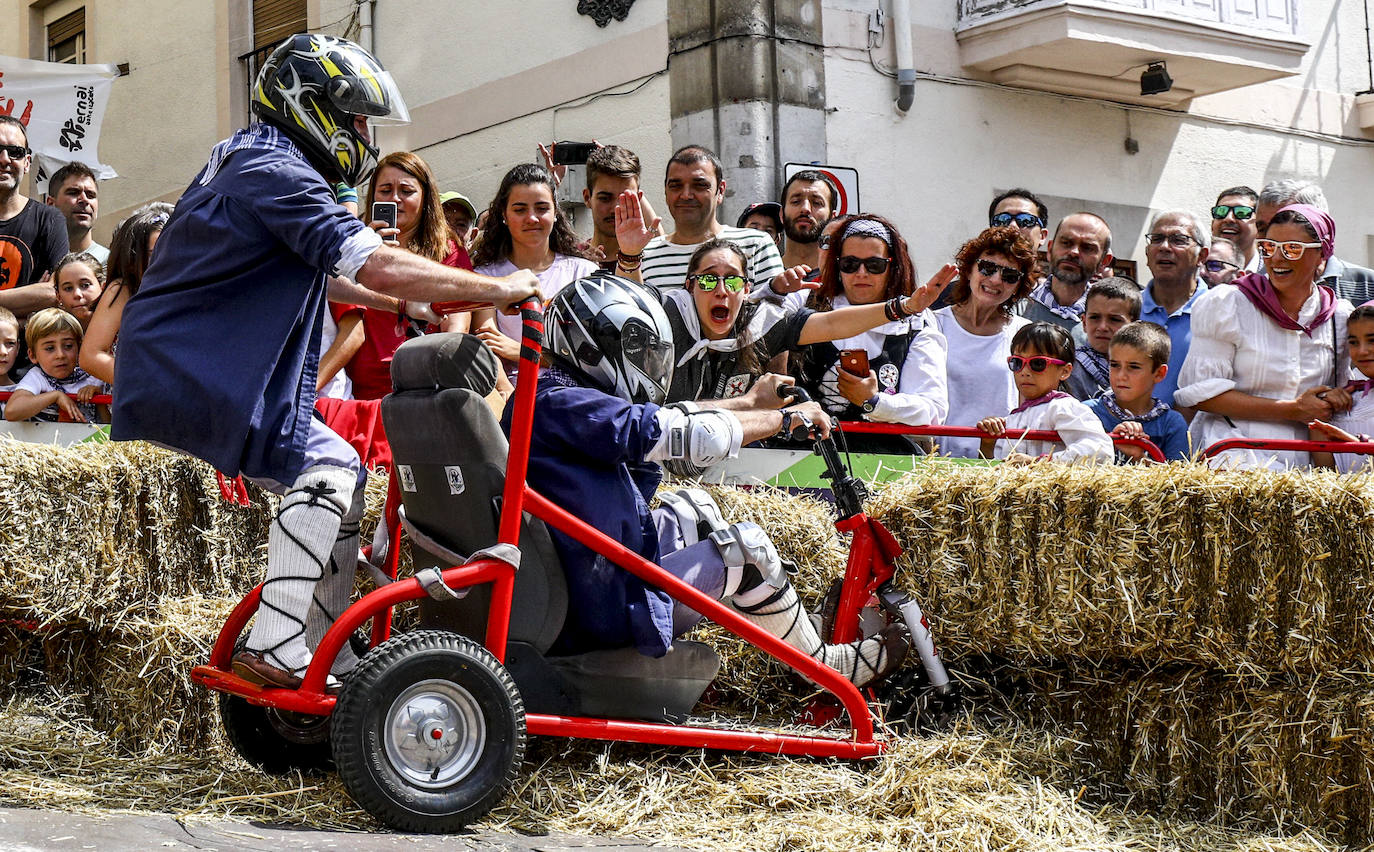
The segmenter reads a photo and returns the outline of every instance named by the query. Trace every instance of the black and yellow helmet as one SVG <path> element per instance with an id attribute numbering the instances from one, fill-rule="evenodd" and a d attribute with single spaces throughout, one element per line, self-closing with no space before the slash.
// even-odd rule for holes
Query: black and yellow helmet
<path id="1" fill-rule="evenodd" d="M 291 36 L 274 50 L 260 70 L 252 94 L 252 110 L 259 118 L 281 129 L 323 172 L 334 172 L 351 186 L 365 181 L 377 164 L 378 150 L 372 143 L 370 129 L 359 130 L 356 119 L 363 116 L 369 123 L 400 124 L 409 123 L 408 111 L 390 75 L 369 52 L 351 41 L 331 36 L 305 33 Z"/>

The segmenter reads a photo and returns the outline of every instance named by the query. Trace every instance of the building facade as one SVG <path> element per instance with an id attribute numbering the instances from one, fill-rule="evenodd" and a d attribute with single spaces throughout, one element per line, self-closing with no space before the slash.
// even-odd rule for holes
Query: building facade
<path id="1" fill-rule="evenodd" d="M 717 148 L 726 164 L 728 220 L 749 202 L 776 196 L 785 162 L 819 162 L 858 170 L 859 205 L 898 222 L 922 270 L 932 270 L 985 224 L 987 203 L 998 190 L 1024 185 L 1048 200 L 1053 220 L 1081 208 L 1102 214 L 1113 225 L 1115 253 L 1144 267 L 1143 232 L 1152 211 L 1179 207 L 1205 214 L 1220 188 L 1295 176 L 1320 181 L 1330 199 L 1342 258 L 1367 265 L 1374 261 L 1374 209 L 1363 200 L 1374 184 L 1374 128 L 1361 127 L 1360 93 L 1373 87 L 1363 0 L 525 0 L 519 3 L 466 0 L 51 0 L 0 0 L 0 14 L 16 25 L 0 29 L 0 55 L 127 64 L 128 74 L 115 82 L 100 144 L 100 157 L 122 175 L 104 185 L 98 237 L 106 237 L 119 217 L 150 199 L 174 200 L 215 143 L 247 119 L 247 84 L 265 50 L 300 27 L 346 35 L 371 46 L 400 84 L 415 121 L 379 134 L 383 151 L 409 148 L 429 161 L 444 189 L 458 189 L 482 206 L 512 164 L 536 159 L 538 142 L 594 140 L 627 146 L 641 155 L 649 197 L 661 213 L 663 164 L 675 146 L 696 141 Z M 1141 75 L 1161 61 L 1172 86 L 1143 96 Z M 573 174 L 569 202 L 581 195 Z"/>

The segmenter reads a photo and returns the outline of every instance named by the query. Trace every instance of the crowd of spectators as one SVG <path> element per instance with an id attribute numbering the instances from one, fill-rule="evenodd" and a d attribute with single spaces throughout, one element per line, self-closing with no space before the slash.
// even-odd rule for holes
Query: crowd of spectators
<path id="1" fill-rule="evenodd" d="M 1112 223 L 1090 211 L 1065 211 L 1056 219 L 1036 193 L 1018 187 L 990 199 L 987 227 L 951 249 L 952 261 L 923 284 L 896 224 L 875 214 L 837 216 L 838 188 L 818 169 L 791 174 L 778 199 L 750 202 L 732 226 L 719 221 L 728 178 L 718 157 L 704 146 L 686 145 L 664 165 L 666 224 L 643 197 L 641 160 L 624 147 L 598 144 L 587 158 L 582 197 L 591 214 L 591 234 L 578 235 L 557 198 L 565 170 L 547 148 L 544 162 L 510 168 L 491 202 L 481 207 L 457 190 L 442 190 L 420 156 L 401 150 L 381 159 L 362 197 L 346 185 L 336 188 L 338 202 L 367 221 L 383 240 L 440 263 L 497 277 L 525 269 L 537 275 L 544 298 L 601 269 L 639 281 L 656 290 L 673 323 L 675 372 L 671 401 L 741 396 L 765 375 L 790 374 L 837 418 L 927 426 L 979 426 L 984 438 L 938 437 L 939 453 L 1029 463 L 1044 460 L 1137 461 L 1143 450 L 1109 438 L 1149 438 L 1173 461 L 1227 437 L 1363 440 L 1374 410 L 1365 402 L 1374 374 L 1374 305 L 1374 272 L 1335 257 L 1335 227 L 1319 186 L 1295 179 L 1221 189 L 1210 211 L 1166 210 L 1152 217 L 1144 239 L 1148 276 L 1142 284 L 1114 273 Z M 42 202 L 21 192 L 32 158 L 22 123 L 0 115 L 0 390 L 12 391 L 6 419 L 96 420 L 108 416 L 91 395 L 113 393 L 119 317 L 155 256 L 157 235 L 175 211 L 170 203 L 149 204 L 118 224 L 108 249 L 91 237 L 99 213 L 99 183 L 90 168 L 73 162 L 51 176 Z M 431 307 L 368 294 L 346 280 L 336 280 L 321 331 L 318 394 L 332 400 L 375 400 L 388 393 L 390 357 L 407 338 L 437 330 L 472 332 L 504 362 L 513 381 L 520 323 L 491 309 L 436 315 Z M 1360 466 L 1338 455 L 1246 450 L 1222 455 L 1218 463 L 1245 466 Z M 1056 429 L 1063 441 L 1043 446 L 1015 439 L 1015 429 Z M 931 450 L 930 444 L 873 438 L 872 451 Z M 394 206 L 394 216 L 377 216 L 376 202 Z"/>

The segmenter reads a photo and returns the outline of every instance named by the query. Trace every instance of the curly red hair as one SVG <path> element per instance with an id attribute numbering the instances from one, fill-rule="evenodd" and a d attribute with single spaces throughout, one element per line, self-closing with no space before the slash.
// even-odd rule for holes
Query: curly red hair
<path id="1" fill-rule="evenodd" d="M 1036 253 L 1017 227 L 1009 225 L 1002 227 L 989 227 L 961 247 L 956 255 L 955 263 L 959 271 L 959 277 L 950 291 L 950 303 L 957 305 L 967 301 L 972 295 L 970 282 L 975 263 L 986 254 L 993 253 L 1002 255 L 1009 259 L 1014 267 L 1023 273 L 1014 294 L 1002 303 L 1001 308 L 1006 314 L 1011 314 L 1014 304 L 1029 295 L 1037 262 Z"/>

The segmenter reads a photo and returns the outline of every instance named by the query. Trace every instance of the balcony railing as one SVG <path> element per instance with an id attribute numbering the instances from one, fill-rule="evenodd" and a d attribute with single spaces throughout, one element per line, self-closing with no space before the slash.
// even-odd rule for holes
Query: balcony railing
<path id="1" fill-rule="evenodd" d="M 1298 32 L 1297 0 L 1073 0 L 1074 4 L 1082 6 L 1115 7 L 1170 19 L 1293 36 Z M 960 26 L 972 24 L 990 17 L 1013 11 L 1026 11 L 1066 4 L 1066 0 L 958 0 L 958 15 Z"/>

